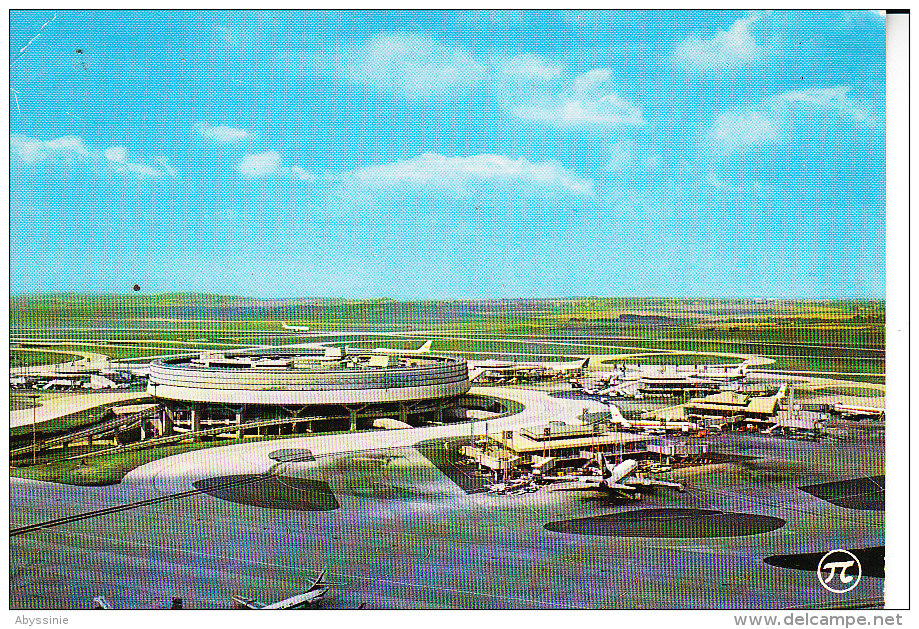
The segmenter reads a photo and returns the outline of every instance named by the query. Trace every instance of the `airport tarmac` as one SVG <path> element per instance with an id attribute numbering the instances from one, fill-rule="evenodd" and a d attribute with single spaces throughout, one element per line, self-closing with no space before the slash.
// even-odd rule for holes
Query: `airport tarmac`
<path id="1" fill-rule="evenodd" d="M 134 470 L 120 485 L 98 488 L 69 486 L 11 479 L 11 519 L 13 527 L 113 505 L 189 492 L 178 498 L 11 537 L 11 608 L 83 609 L 100 593 L 119 608 L 167 608 L 173 597 L 182 597 L 186 608 L 227 608 L 233 594 L 271 602 L 302 591 L 323 568 L 329 567 L 330 607 L 419 608 L 779 608 L 844 603 L 880 604 L 884 579 L 864 576 L 855 590 L 843 595 L 827 592 L 812 572 L 766 564 L 765 557 L 884 545 L 884 511 L 844 508 L 797 487 L 884 474 L 883 442 L 874 436 L 846 443 L 791 441 L 759 435 L 729 434 L 712 441 L 720 451 L 766 459 L 766 463 L 714 469 L 685 477 L 686 493 L 661 488 L 640 503 L 615 501 L 592 493 L 539 492 L 517 496 L 466 494 L 411 445 L 424 440 L 469 434 L 469 423 L 408 430 L 293 438 L 196 451 L 160 460 Z M 595 535 L 546 529 L 554 523 L 635 511 L 639 509 L 679 509 L 682 517 L 751 513 L 785 522 L 772 530 L 723 537 Z M 318 509 L 273 508 L 219 498 L 194 485 L 205 479 L 271 472 L 279 483 L 298 487 L 293 479 L 328 485 L 339 507 Z M 493 387 L 481 392 L 524 402 L 522 413 L 489 422 L 489 431 L 579 414 L 589 401 L 552 398 L 543 392 Z M 276 452 L 306 449 L 317 459 L 278 456 Z"/>

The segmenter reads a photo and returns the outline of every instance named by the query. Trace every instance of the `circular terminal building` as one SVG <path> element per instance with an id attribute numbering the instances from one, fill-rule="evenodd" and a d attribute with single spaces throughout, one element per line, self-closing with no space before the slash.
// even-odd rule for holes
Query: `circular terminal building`
<path id="1" fill-rule="evenodd" d="M 278 431 L 353 430 L 371 426 L 376 419 L 388 418 L 389 424 L 401 427 L 431 421 L 443 421 L 444 410 L 471 388 L 466 360 L 449 357 L 368 353 L 349 354 L 338 348 L 319 350 L 291 348 L 250 351 L 230 354 L 211 353 L 157 361 L 150 365 L 148 391 L 164 407 L 155 427 L 160 434 L 171 434 L 175 428 L 196 431 L 240 425 L 239 434 L 279 425 Z"/>

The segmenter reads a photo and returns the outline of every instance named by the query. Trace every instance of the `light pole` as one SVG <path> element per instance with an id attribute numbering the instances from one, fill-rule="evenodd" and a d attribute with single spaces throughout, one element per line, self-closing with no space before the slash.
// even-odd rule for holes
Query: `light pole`
<path id="1" fill-rule="evenodd" d="M 32 449 L 32 464 L 37 465 L 37 442 L 36 415 L 38 394 L 31 394 L 30 397 L 32 401 L 33 416 L 32 431 L 33 440 Z"/>

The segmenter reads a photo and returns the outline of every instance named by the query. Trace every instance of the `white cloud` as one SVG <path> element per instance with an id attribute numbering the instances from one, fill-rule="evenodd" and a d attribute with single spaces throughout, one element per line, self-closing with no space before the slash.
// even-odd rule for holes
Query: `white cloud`
<path id="1" fill-rule="evenodd" d="M 43 141 L 23 135 L 13 135 L 10 140 L 11 150 L 15 153 L 25 162 L 32 162 L 44 159 L 50 154 L 54 154 L 64 157 L 72 157 L 76 155 L 83 157 L 89 157 L 90 153 L 80 137 L 74 136 L 65 136 L 51 140 Z"/>
<path id="2" fill-rule="evenodd" d="M 115 162 L 110 165 L 117 171 L 123 173 L 129 173 L 144 177 L 159 177 L 163 176 L 163 173 L 151 167 L 141 164 L 125 162 Z"/>
<path id="3" fill-rule="evenodd" d="M 123 162 L 126 155 L 126 151 L 125 147 L 121 146 L 113 146 L 105 149 L 104 154 L 106 158 L 110 161 L 119 162 Z"/>
<path id="4" fill-rule="evenodd" d="M 318 178 L 315 174 L 310 172 L 299 166 L 293 166 L 288 170 L 296 177 L 303 181 L 307 181 L 312 182 L 317 180 Z"/>
<path id="5" fill-rule="evenodd" d="M 754 146 L 778 142 L 779 134 L 774 120 L 755 110 L 745 110 L 741 111 L 727 111 L 719 115 L 710 133 L 711 140 L 719 151 L 729 154 Z"/>
<path id="6" fill-rule="evenodd" d="M 634 143 L 631 141 L 625 141 L 614 144 L 610 148 L 610 159 L 607 164 L 607 171 L 614 172 L 622 170 L 631 165 L 633 162 Z"/>
<path id="7" fill-rule="evenodd" d="M 297 165 L 289 166 L 282 165 L 280 154 L 274 150 L 258 154 L 246 154 L 237 166 L 238 173 L 247 178 L 255 178 L 271 176 L 291 176 L 304 181 L 312 182 L 318 179 L 316 175 Z"/>
<path id="8" fill-rule="evenodd" d="M 847 97 L 851 86 L 839 86 L 831 88 L 817 88 L 786 92 L 775 98 L 773 107 L 778 109 L 785 105 L 791 106 L 797 105 L 811 113 L 830 112 L 836 112 L 854 121 L 864 123 L 869 126 L 875 126 L 878 122 L 877 117 L 866 107 L 855 102 Z"/>
<path id="9" fill-rule="evenodd" d="M 251 136 L 246 130 L 227 126 L 212 126 L 202 122 L 195 126 L 196 131 L 204 137 L 221 142 L 235 142 Z"/>
<path id="10" fill-rule="evenodd" d="M 662 156 L 658 153 L 651 153 L 645 157 L 642 161 L 642 165 L 651 170 L 657 170 L 661 166 L 662 160 Z"/>
<path id="11" fill-rule="evenodd" d="M 164 157 L 156 157 L 155 159 L 161 164 L 167 174 L 173 178 L 177 178 L 178 174 L 175 168 L 171 164 L 168 158 Z"/>
<path id="12" fill-rule="evenodd" d="M 25 136 L 13 135 L 10 140 L 11 147 L 11 151 L 18 155 L 25 162 L 32 162 L 45 157 L 44 148 L 44 143 Z"/>
<path id="13" fill-rule="evenodd" d="M 606 170 L 610 172 L 618 172 L 626 170 L 636 171 L 641 170 L 658 170 L 663 159 L 659 153 L 646 153 L 641 149 L 636 147 L 632 140 L 625 140 L 614 144 L 609 147 L 610 158 L 606 165 Z"/>
<path id="14" fill-rule="evenodd" d="M 351 50 L 337 51 L 333 65 L 355 83 L 366 84 L 381 92 L 396 94 L 412 100 L 422 100 L 448 96 L 467 94 L 486 77 L 486 68 L 473 57 L 466 48 L 445 46 L 432 39 L 414 34 L 384 33 L 375 37 L 364 45 Z"/>
<path id="15" fill-rule="evenodd" d="M 545 81 L 549 81 L 559 76 L 564 68 L 564 66 L 549 65 L 546 61 L 530 53 L 522 55 L 498 58 L 496 62 L 496 68 L 499 74 L 513 77 L 518 76 L 530 79 L 539 79 Z"/>
<path id="16" fill-rule="evenodd" d="M 621 125 L 640 126 L 645 123 L 640 111 L 637 107 L 615 94 L 609 94 L 591 101 L 572 99 L 564 99 L 559 106 L 550 108 L 532 107 L 519 107 L 512 111 L 515 116 L 522 118 L 565 125 L 590 124 L 617 126 Z"/>
<path id="17" fill-rule="evenodd" d="M 135 175 L 143 177 L 159 177 L 164 174 L 156 169 L 146 165 L 126 161 L 127 149 L 122 146 L 112 146 L 101 151 L 87 148 L 82 139 L 76 136 L 66 136 L 46 141 L 14 134 L 11 138 L 11 150 L 27 163 L 39 161 L 52 156 L 64 159 L 71 159 L 76 156 L 88 164 L 94 164 L 101 168 L 106 168 L 117 172 Z"/>
<path id="18" fill-rule="evenodd" d="M 670 59 L 674 64 L 690 70 L 697 71 L 731 69 L 746 66 L 760 66 L 765 57 L 765 51 L 755 40 L 749 32 L 749 26 L 762 18 L 765 14 L 754 12 L 738 20 L 726 31 L 717 32 L 711 39 L 703 39 L 697 36 L 693 36 L 679 45 Z"/>
<path id="19" fill-rule="evenodd" d="M 144 177 L 161 177 L 163 173 L 147 165 L 129 162 L 126 161 L 127 149 L 123 146 L 113 146 L 107 148 L 103 151 L 103 155 L 108 162 L 107 167 L 121 173 L 128 173 Z"/>
<path id="20" fill-rule="evenodd" d="M 517 107 L 511 111 L 513 115 L 520 118 L 541 121 L 561 125 L 593 124 L 611 126 L 640 126 L 645 124 L 640 110 L 637 106 L 614 93 L 610 83 L 611 71 L 606 68 L 600 68 L 578 75 L 574 80 L 570 90 L 544 104 Z"/>
<path id="21" fill-rule="evenodd" d="M 609 68 L 598 68 L 581 74 L 576 77 L 572 86 L 574 93 L 579 95 L 592 92 L 601 86 L 611 78 L 612 73 Z"/>
<path id="22" fill-rule="evenodd" d="M 849 124 L 853 122 L 869 127 L 874 127 L 881 123 L 872 108 L 849 98 L 850 85 L 829 88 L 814 88 L 787 92 L 766 99 L 750 107 L 725 111 L 718 116 L 710 132 L 709 139 L 716 153 L 730 154 L 744 151 L 752 147 L 781 142 L 783 138 L 801 125 L 828 124 L 841 119 Z"/>
<path id="23" fill-rule="evenodd" d="M 876 24 L 886 24 L 886 10 L 860 10 L 858 11 L 846 11 L 842 12 L 843 21 L 847 24 L 867 21 Z"/>
<path id="24" fill-rule="evenodd" d="M 85 146 L 81 138 L 74 136 L 64 136 L 45 143 L 46 148 L 52 151 L 72 152 L 80 155 L 89 156 L 89 151 Z"/>
<path id="25" fill-rule="evenodd" d="M 562 195 L 586 197 L 595 197 L 593 182 L 575 175 L 556 162 L 532 163 L 523 158 L 515 159 L 499 155 L 478 155 L 466 157 L 449 157 L 439 154 L 427 153 L 413 158 L 388 164 L 368 166 L 345 174 L 343 180 L 371 188 L 409 188 L 414 190 L 447 193 L 465 197 L 471 197 L 490 190 L 528 196 Z"/>
<path id="26" fill-rule="evenodd" d="M 280 161 L 280 156 L 275 150 L 258 154 L 246 154 L 238 164 L 237 169 L 240 174 L 246 177 L 259 177 L 271 174 L 277 169 Z"/>

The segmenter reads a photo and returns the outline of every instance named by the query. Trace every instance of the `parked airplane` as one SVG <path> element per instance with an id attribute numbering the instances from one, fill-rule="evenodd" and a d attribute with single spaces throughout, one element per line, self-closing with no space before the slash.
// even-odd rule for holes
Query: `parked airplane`
<path id="1" fill-rule="evenodd" d="M 433 340 L 429 340 L 418 348 L 413 350 L 396 349 L 386 348 L 374 348 L 371 352 L 378 354 L 409 355 L 425 354 L 430 353 Z"/>
<path id="2" fill-rule="evenodd" d="M 317 607 L 322 601 L 331 588 L 327 586 L 325 581 L 327 569 L 322 571 L 316 581 L 312 584 L 308 590 L 304 592 L 285 599 L 272 604 L 268 604 L 249 598 L 234 596 L 233 599 L 237 604 L 250 609 L 297 609 Z"/>
<path id="3" fill-rule="evenodd" d="M 680 483 L 652 479 L 636 476 L 635 471 L 639 464 L 637 459 L 625 459 L 617 465 L 606 462 L 605 455 L 601 453 L 598 457 L 598 465 L 602 474 L 598 476 L 582 477 L 574 481 L 559 483 L 550 486 L 550 491 L 598 491 L 612 493 L 619 496 L 639 500 L 640 496 L 637 491 L 640 487 L 659 486 L 673 487 L 681 492 L 685 490 L 684 486 Z"/>
<path id="4" fill-rule="evenodd" d="M 100 595 L 93 598 L 94 605 L 93 609 L 100 610 L 110 610 L 114 609 L 113 607 L 105 597 L 104 595 Z"/>
<path id="5" fill-rule="evenodd" d="M 297 326 L 292 326 L 288 325 L 286 321 L 282 323 L 282 328 L 287 330 L 298 331 L 309 331 L 310 329 L 309 327 Z"/>
<path id="6" fill-rule="evenodd" d="M 730 370 L 725 369 L 723 372 L 719 371 L 703 371 L 697 372 L 696 376 L 715 381 L 723 381 L 727 382 L 741 380 L 745 378 L 747 374 L 748 368 L 747 362 L 744 362 L 734 369 Z"/>
<path id="7" fill-rule="evenodd" d="M 538 491 L 539 487 L 535 481 L 531 478 L 522 478 L 512 481 L 495 483 L 488 485 L 488 493 L 495 494 L 505 494 L 516 495 L 524 493 L 528 493 Z"/>
<path id="8" fill-rule="evenodd" d="M 857 415 L 882 415 L 886 412 L 884 408 L 880 408 L 863 406 L 851 405 L 841 403 L 837 403 L 833 406 L 835 411 L 842 414 Z"/>

